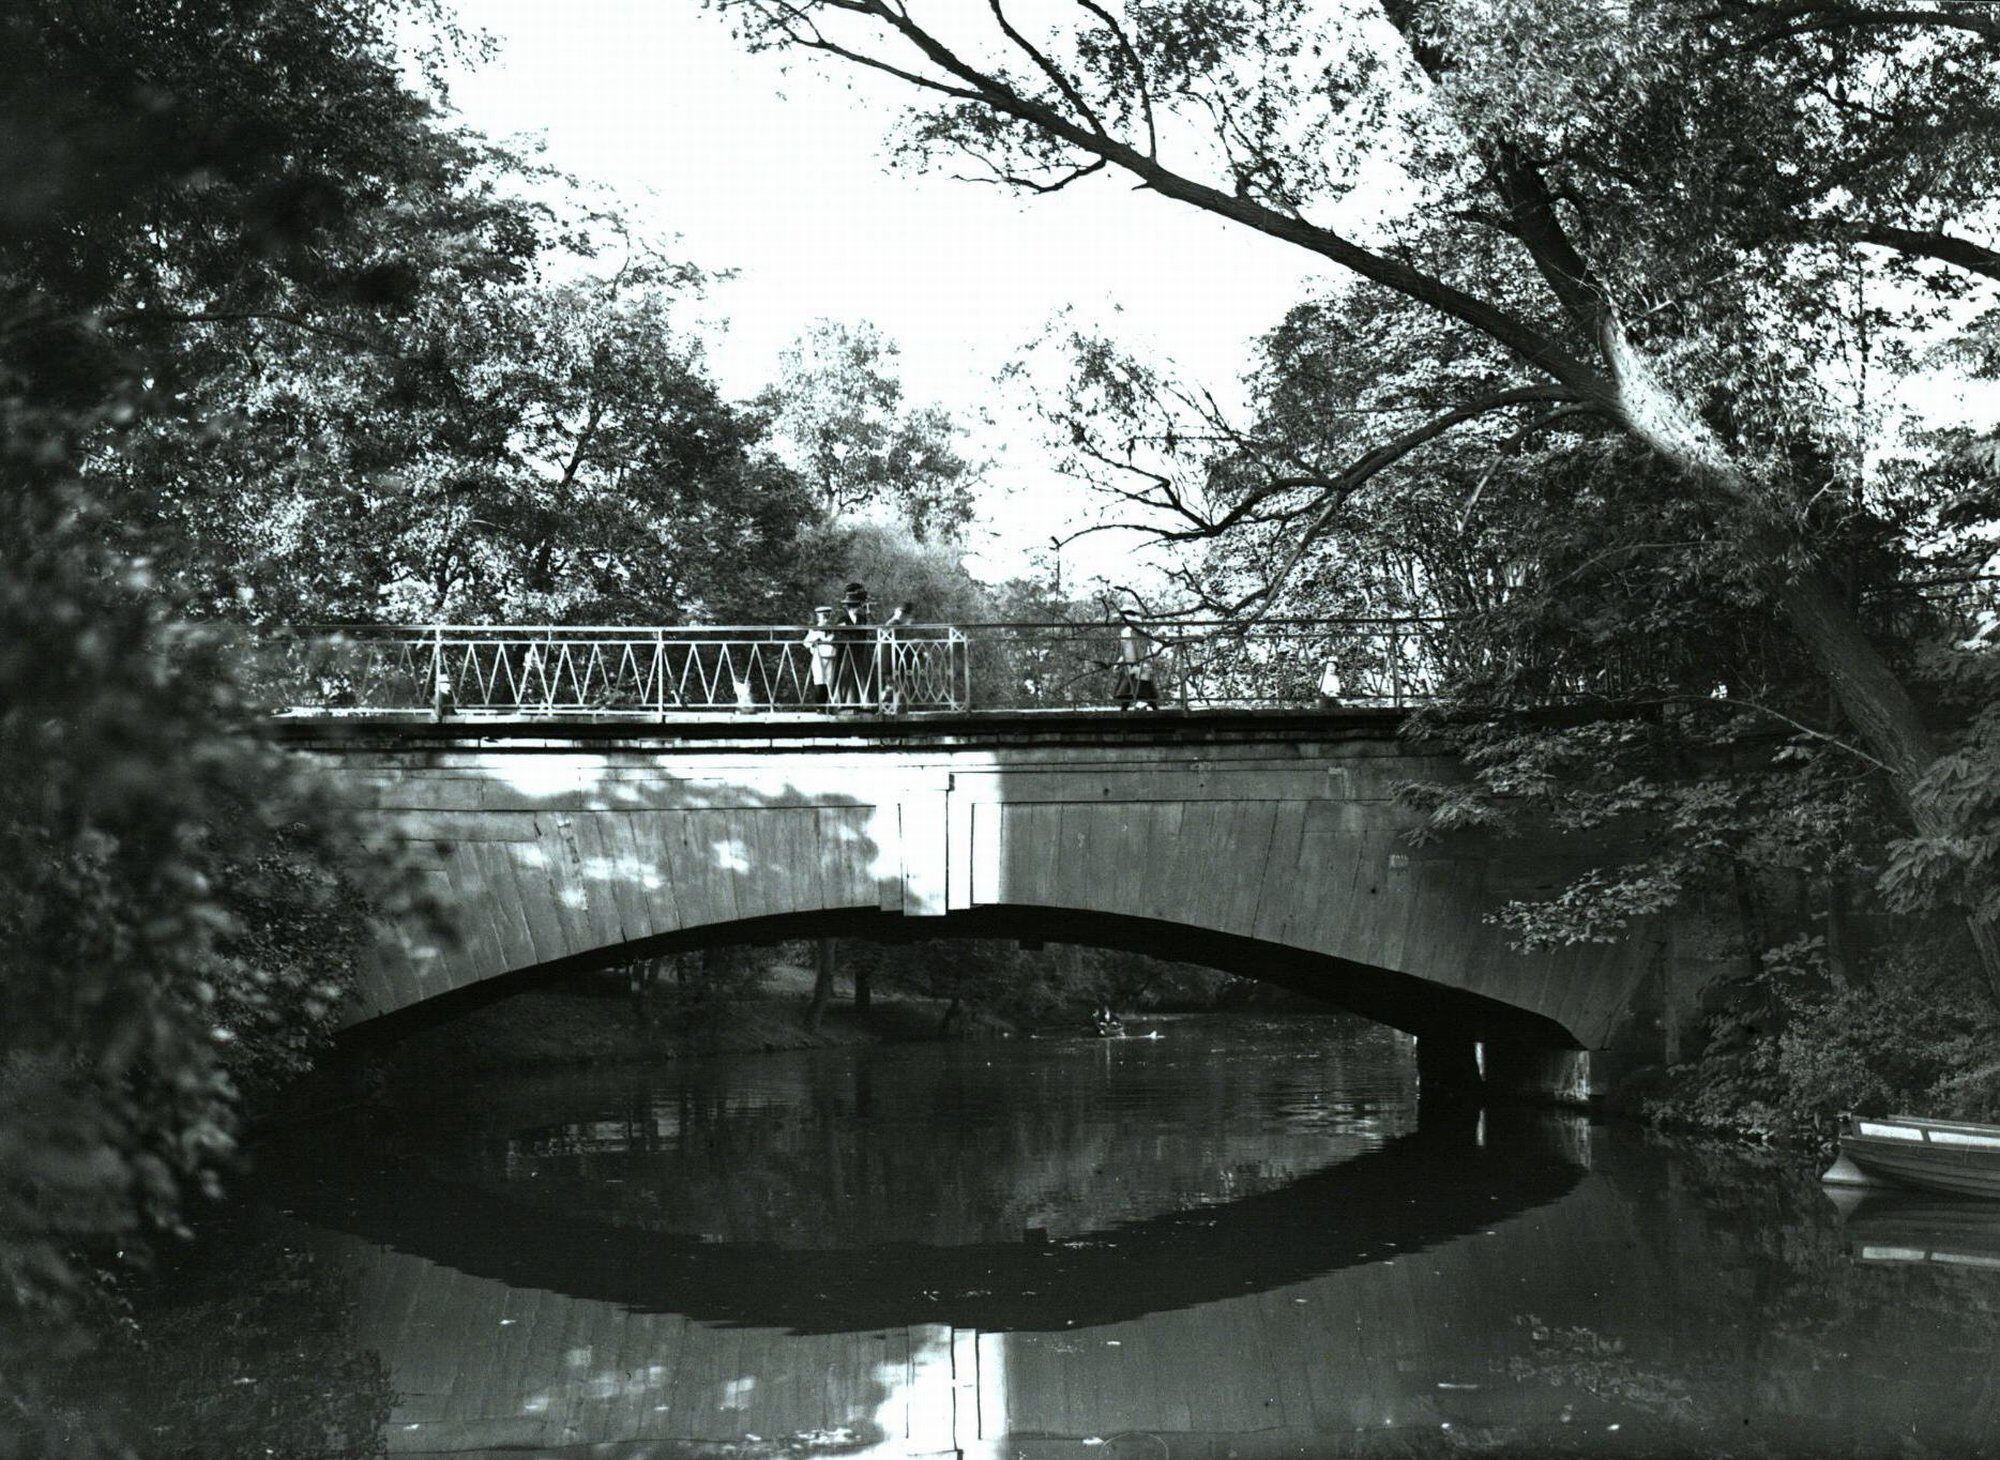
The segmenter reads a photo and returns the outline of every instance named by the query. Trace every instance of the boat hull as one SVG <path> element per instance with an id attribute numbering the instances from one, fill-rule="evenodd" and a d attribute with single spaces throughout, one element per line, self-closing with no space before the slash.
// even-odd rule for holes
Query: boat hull
<path id="1" fill-rule="evenodd" d="M 1841 1160 L 1824 1178 L 1836 1184 L 1854 1184 L 1854 1171 L 1869 1180 L 1916 1189 L 1972 1196 L 2000 1201 L 2000 1127 L 1895 1117 L 1884 1120 L 1854 1120 L 1842 1132 L 1840 1143 Z"/>

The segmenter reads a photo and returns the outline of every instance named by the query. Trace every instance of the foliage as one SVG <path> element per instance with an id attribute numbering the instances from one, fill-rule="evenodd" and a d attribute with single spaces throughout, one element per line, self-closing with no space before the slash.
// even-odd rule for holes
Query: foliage
<path id="1" fill-rule="evenodd" d="M 1556 1327 L 1534 1314 L 1519 1314 L 1514 1321 L 1527 1337 L 1529 1348 L 1506 1359 L 1503 1372 L 1518 1385 L 1557 1388 L 1576 1400 L 1612 1404 L 1623 1412 L 1635 1412 L 1685 1422 L 1695 1417 L 1696 1403 L 1687 1383 L 1669 1372 L 1652 1368 L 1633 1357 L 1624 1341 L 1584 1326 Z"/>
<path id="2" fill-rule="evenodd" d="M 899 524 L 864 521 L 833 521 L 802 531 L 792 566 L 794 580 L 786 589 L 792 603 L 837 604 L 846 581 L 860 581 L 868 587 L 878 618 L 905 601 L 911 603 L 914 622 L 921 624 L 959 624 L 986 621 L 995 615 L 991 591 L 967 572 L 960 547 L 948 542 L 920 539 Z"/>
<path id="3" fill-rule="evenodd" d="M 769 962 L 755 950 L 741 947 L 721 947 L 682 952 L 646 962 L 634 970 L 635 986 L 641 992 L 643 1011 L 648 1020 L 663 1016 L 673 1028 L 703 1030 L 723 1021 L 732 1002 L 755 996 Z"/>
<path id="4" fill-rule="evenodd" d="M 700 619 L 756 622 L 774 612 L 770 564 L 783 564 L 812 501 L 764 448 L 761 419 L 720 399 L 695 342 L 675 327 L 680 299 L 701 285 L 700 274 L 631 245 L 615 273 L 596 275 L 598 242 L 579 225 L 529 230 L 512 244 L 547 247 L 548 258 L 474 249 L 450 230 L 426 227 L 408 240 L 422 282 L 396 318 L 368 323 L 365 347 L 326 334 L 265 327 L 254 351 L 231 354 L 124 458 L 127 490 L 159 511 L 153 532 L 191 596 L 214 593 L 214 612 L 258 617 L 543 622 Z M 460 190 L 498 185 L 480 173 L 457 179 Z"/>
<path id="5" fill-rule="evenodd" d="M 869 511 L 903 523 L 916 540 L 955 539 L 972 519 L 978 469 L 959 454 L 960 427 L 938 406 L 906 407 L 896 363 L 897 347 L 871 325 L 819 320 L 782 353 L 778 379 L 758 398 L 787 461 L 811 487 L 827 520 Z"/>
<path id="6" fill-rule="evenodd" d="M 905 156 L 966 163 L 1019 190 L 1051 193 L 1113 170 L 1157 194 L 1304 251 L 1340 272 L 1345 284 L 1273 337 L 1255 420 L 1236 421 L 1205 392 L 1081 342 L 1079 388 L 1058 410 L 1077 463 L 1171 541 L 1220 544 L 1204 575 L 1184 568 L 1181 584 L 1201 606 L 1267 613 L 1300 574 L 1313 607 L 1473 614 L 1441 653 L 1468 710 L 1622 690 L 1631 653 L 1669 698 L 1751 700 L 1872 769 L 1907 845 L 1891 890 L 1966 911 L 1992 996 L 2000 1000 L 2000 937 L 1980 874 L 1994 823 L 1989 748 L 1960 734 L 1920 667 L 1938 640 L 1903 610 L 1925 577 L 1982 570 L 1993 546 L 1990 430 L 1946 444 L 1910 411 L 1927 369 L 1988 370 L 2000 254 L 1984 242 L 2000 177 L 2000 20 L 1959 7 L 1567 5 L 1545 0 L 1195 0 L 1056 7 L 1027 20 L 944 18 L 946 7 L 871 0 L 715 0 L 752 48 L 807 53 L 896 77 L 916 104 Z M 1586 936 L 1659 901 L 1671 882 L 1652 872 L 1576 902 Z M 1339 219 L 1378 218 L 1365 235 Z"/>
<path id="7" fill-rule="evenodd" d="M 297 766 L 258 741 L 218 639 L 177 626 L 185 606 L 155 573 L 147 508 L 121 492 L 122 457 L 201 375 L 208 330 L 237 320 L 282 318 L 315 300 L 386 308 L 398 273 L 359 220 L 391 213 L 403 185 L 419 188 L 457 144 L 431 124 L 428 104 L 403 86 L 381 6 L 193 4 L 12 9 L 1 23 L 0 138 L 12 169 L 0 253 L 0 766 L 0 1278 L 6 1325 L 61 1309 L 77 1295 L 79 1246 L 137 1248 L 148 1228 L 177 1226 L 184 1187 L 212 1176 L 229 1145 L 237 1086 L 296 1069 L 325 1029 L 358 929 L 347 914 L 363 891 L 326 859 L 330 815 Z"/>
<path id="8" fill-rule="evenodd" d="M 1974 997 L 1974 977 L 1949 945 L 1921 942 L 1876 959 L 1865 981 L 1840 981 L 1830 976 L 1822 940 L 1802 939 L 1765 953 L 1759 968 L 1710 1019 L 1701 1058 L 1672 1071 L 1666 1091 L 1650 1104 L 1649 1114 L 1665 1123 L 1783 1138 L 1823 1139 L 1840 1111 L 1885 1114 L 1914 1109 L 1942 1117 L 1990 1121 L 2000 1117 L 2000 1021 Z"/>
<path id="9" fill-rule="evenodd" d="M 1942 755 L 1926 773 L 1921 789 L 1953 827 L 1953 835 L 1904 837 L 1890 844 L 1881 882 L 1889 905 L 1904 911 L 1942 905 L 1970 906 L 1989 916 L 2000 916 L 2000 658 L 1994 653 L 1994 635 L 2000 624 L 1990 609 L 1983 609 L 1973 624 L 1956 615 L 1935 629 L 1925 668 L 1940 702 L 1959 724 Z"/>
<path id="10" fill-rule="evenodd" d="M 1016 1022 L 1033 1023 L 1076 1013 L 1082 1007 L 1103 1002 L 1124 1011 L 1178 1004 L 1207 1007 L 1231 981 L 1227 975 L 1194 965 L 1171 963 L 1137 954 L 1060 943 L 1034 948 L 990 940 L 931 940 L 908 943 L 876 944 L 841 941 L 841 967 L 863 966 L 874 973 L 880 986 L 911 990 L 927 997 L 956 1000 Z"/>

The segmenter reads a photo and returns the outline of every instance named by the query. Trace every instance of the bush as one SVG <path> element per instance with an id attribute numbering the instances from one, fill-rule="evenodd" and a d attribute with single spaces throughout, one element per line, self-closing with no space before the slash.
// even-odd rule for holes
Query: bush
<path id="1" fill-rule="evenodd" d="M 1733 1131 L 1773 1139 L 1823 1136 L 1840 1112 L 1886 1114 L 1900 1111 L 1971 1120 L 2000 1120 L 2000 1026 L 1968 958 L 1948 942 L 1915 943 L 1884 952 L 1865 979 L 1843 986 L 1830 982 L 1817 940 L 1804 940 L 1767 953 L 1761 973 L 1742 990 L 1751 1013 L 1739 1008 L 1712 1019 L 1703 1055 L 1671 1071 L 1666 1093 L 1646 1108 L 1661 1123 Z"/>

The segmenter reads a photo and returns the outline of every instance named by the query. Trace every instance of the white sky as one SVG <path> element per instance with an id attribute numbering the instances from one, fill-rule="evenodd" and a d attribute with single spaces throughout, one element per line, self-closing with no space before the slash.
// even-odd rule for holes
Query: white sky
<path id="1" fill-rule="evenodd" d="M 802 65 L 783 72 L 775 56 L 747 56 L 697 0 L 456 0 L 463 21 L 502 42 L 498 58 L 453 86 L 462 119 L 493 136 L 542 133 L 555 166 L 611 186 L 647 228 L 680 239 L 680 254 L 706 267 L 740 271 L 710 294 L 708 315 L 729 325 L 712 343 L 712 364 L 727 394 L 746 397 L 773 378 L 778 352 L 815 317 L 873 322 L 901 345 L 907 396 L 944 405 L 963 420 L 992 417 L 974 440 L 974 454 L 993 457 L 1010 496 L 992 510 L 978 564 L 988 571 L 1019 571 L 1022 554 L 1091 510 L 1081 487 L 1057 479 L 1019 402 L 996 389 L 995 376 L 1067 305 L 1087 321 L 1111 321 L 1120 338 L 1165 358 L 1222 392 L 1243 372 L 1249 342 L 1315 286 L 1297 251 L 1100 176 L 1051 198 L 1022 200 L 994 187 L 888 171 L 885 140 L 899 111 L 896 93 Z M 1117 538 L 1103 534 L 1070 548 L 1065 569 L 1119 573 Z"/>

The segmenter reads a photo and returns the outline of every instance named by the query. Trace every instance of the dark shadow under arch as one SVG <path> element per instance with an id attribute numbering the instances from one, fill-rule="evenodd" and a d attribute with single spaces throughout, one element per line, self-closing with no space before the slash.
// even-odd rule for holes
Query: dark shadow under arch
<path id="1" fill-rule="evenodd" d="M 698 926 L 674 934 L 618 945 L 486 979 L 353 1026 L 343 1036 L 351 1044 L 362 1045 L 444 1022 L 482 1005 L 551 979 L 676 951 L 821 937 L 843 937 L 890 943 L 943 939 L 991 939 L 1066 943 L 1136 953 L 1203 966 L 1285 987 L 1338 1008 L 1416 1035 L 1507 1042 L 1537 1048 L 1566 1051 L 1582 1047 L 1567 1029 L 1543 1015 L 1408 974 L 1283 945 L 1169 922 L 1087 910 L 1023 905 L 988 905 L 921 919 L 872 909 L 819 910 Z"/>
<path id="2" fill-rule="evenodd" d="M 1144 954 L 1275 984 L 1411 1034 L 1512 1042 L 1546 1050 L 1576 1050 L 1581 1044 L 1554 1019 L 1496 1000 L 1384 968 L 1203 928 L 1088 910 L 1011 905 L 961 909 L 935 918 L 913 918 L 870 908 L 789 914 L 714 924 L 607 948 L 483 980 L 358 1024 L 343 1034 L 356 1045 L 425 1028 L 548 980 L 672 952 L 809 938 L 863 938 L 872 942 L 920 942 L 934 938 L 999 938 L 1021 942 L 1058 942 Z"/>

